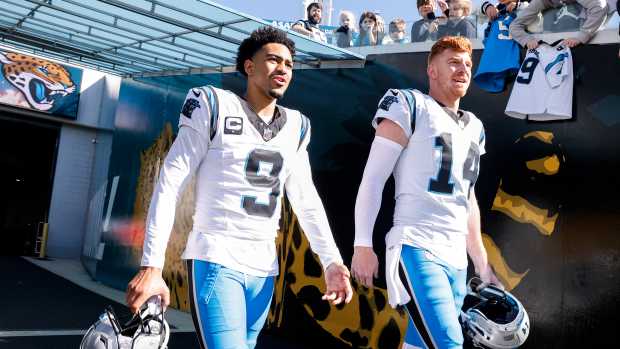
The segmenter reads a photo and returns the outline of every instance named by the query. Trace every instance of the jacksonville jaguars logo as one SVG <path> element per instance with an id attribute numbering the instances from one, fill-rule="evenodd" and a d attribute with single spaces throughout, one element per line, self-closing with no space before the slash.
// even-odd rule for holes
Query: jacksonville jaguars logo
<path id="1" fill-rule="evenodd" d="M 0 64 L 2 64 L 2 74 L 5 80 L 19 90 L 31 108 L 41 111 L 51 112 L 57 102 L 61 99 L 76 92 L 76 85 L 72 78 L 71 74 L 62 66 L 50 61 L 17 53 L 0 51 Z"/>
<path id="2" fill-rule="evenodd" d="M 190 119 L 191 119 L 193 111 L 197 108 L 200 108 L 200 104 L 199 101 L 193 98 L 188 98 L 185 102 L 182 109 L 182 114 L 186 117 Z"/>
<path id="3" fill-rule="evenodd" d="M 398 103 L 398 92 L 394 90 L 390 90 L 391 94 L 393 95 L 388 95 L 384 97 L 379 106 L 379 108 L 388 111 L 393 103 Z"/>

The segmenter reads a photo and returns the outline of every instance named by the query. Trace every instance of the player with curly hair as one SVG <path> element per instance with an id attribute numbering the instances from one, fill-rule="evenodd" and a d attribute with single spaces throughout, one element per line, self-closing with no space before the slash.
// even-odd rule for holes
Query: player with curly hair
<path id="1" fill-rule="evenodd" d="M 135 312 L 145 300 L 154 295 L 161 296 L 165 304 L 169 304 L 169 291 L 162 277 L 166 246 L 173 225 L 177 200 L 191 177 L 196 176 L 196 205 L 193 224 L 182 259 L 187 260 L 191 310 L 202 347 L 212 349 L 250 349 L 255 347 L 257 338 L 268 314 L 278 268 L 275 240 L 281 213 L 281 200 L 284 189 L 314 252 L 318 254 L 325 273 L 326 291 L 323 299 L 336 304 L 350 301 L 352 296 L 348 270 L 344 265 L 332 235 L 323 206 L 313 183 L 307 150 L 310 137 L 310 120 L 296 110 L 285 108 L 276 103 L 287 90 L 293 74 L 294 43 L 281 31 L 271 27 L 263 27 L 254 32 L 238 46 L 237 68 L 247 79 L 247 93 L 242 97 L 231 92 L 210 86 L 193 88 L 188 93 L 181 111 L 178 134 L 166 158 L 153 194 L 148 214 L 141 269 L 128 285 L 127 304 Z"/>

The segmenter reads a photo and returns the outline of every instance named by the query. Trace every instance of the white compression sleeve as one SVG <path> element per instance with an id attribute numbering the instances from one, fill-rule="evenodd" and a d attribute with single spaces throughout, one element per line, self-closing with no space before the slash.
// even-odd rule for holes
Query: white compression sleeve
<path id="1" fill-rule="evenodd" d="M 311 169 L 307 152 L 304 148 L 300 154 L 298 160 L 291 174 L 285 183 L 286 194 L 312 249 L 318 256 L 324 269 L 334 262 L 338 263 L 342 263 L 342 259 L 333 237 L 322 202 L 318 194 L 312 179 Z"/>
<path id="2" fill-rule="evenodd" d="M 174 224 L 176 204 L 185 186 L 200 164 L 208 148 L 208 141 L 195 130 L 189 127 L 182 126 L 166 157 L 153 193 L 146 222 L 145 237 L 141 265 L 163 268 L 164 264 L 166 247 Z"/>
<path id="3" fill-rule="evenodd" d="M 392 173 L 403 148 L 400 144 L 382 137 L 376 136 L 372 144 L 356 200 L 355 209 L 355 235 L 354 246 L 358 246 L 373 247 L 372 236 L 374 226 L 381 204 L 381 200 L 385 184 L 387 180 Z"/>

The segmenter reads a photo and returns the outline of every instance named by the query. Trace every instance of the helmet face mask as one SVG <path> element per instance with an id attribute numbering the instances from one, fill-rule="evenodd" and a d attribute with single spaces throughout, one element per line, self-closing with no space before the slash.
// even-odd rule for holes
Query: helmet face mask
<path id="1" fill-rule="evenodd" d="M 142 308 L 139 314 L 134 316 L 131 320 L 124 325 L 120 324 L 112 308 L 106 309 L 97 322 L 90 327 L 83 338 L 79 349 L 166 349 L 169 337 L 170 330 L 160 304 L 154 304 L 150 299 Z"/>
<path id="2" fill-rule="evenodd" d="M 501 349 L 517 348 L 523 344 L 529 335 L 530 324 L 528 315 L 521 303 L 511 294 L 492 285 L 481 288 L 477 285 L 469 283 L 469 292 L 465 300 L 461 318 L 465 334 L 471 340 L 473 345 L 480 348 Z"/>

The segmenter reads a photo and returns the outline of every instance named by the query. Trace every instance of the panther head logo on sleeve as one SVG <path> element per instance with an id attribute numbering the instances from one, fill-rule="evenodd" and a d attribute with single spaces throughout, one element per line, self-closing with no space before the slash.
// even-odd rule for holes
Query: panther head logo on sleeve
<path id="1" fill-rule="evenodd" d="M 390 107 L 393 103 L 398 103 L 398 91 L 392 89 L 392 90 L 389 91 L 393 94 L 391 95 L 386 95 L 382 100 L 379 106 L 379 108 L 385 110 L 385 111 L 389 111 Z"/>
<path id="2" fill-rule="evenodd" d="M 200 108 L 200 104 L 199 101 L 193 98 L 188 98 L 185 102 L 182 109 L 182 114 L 186 117 L 190 119 L 191 119 L 193 111 L 197 108 Z"/>

